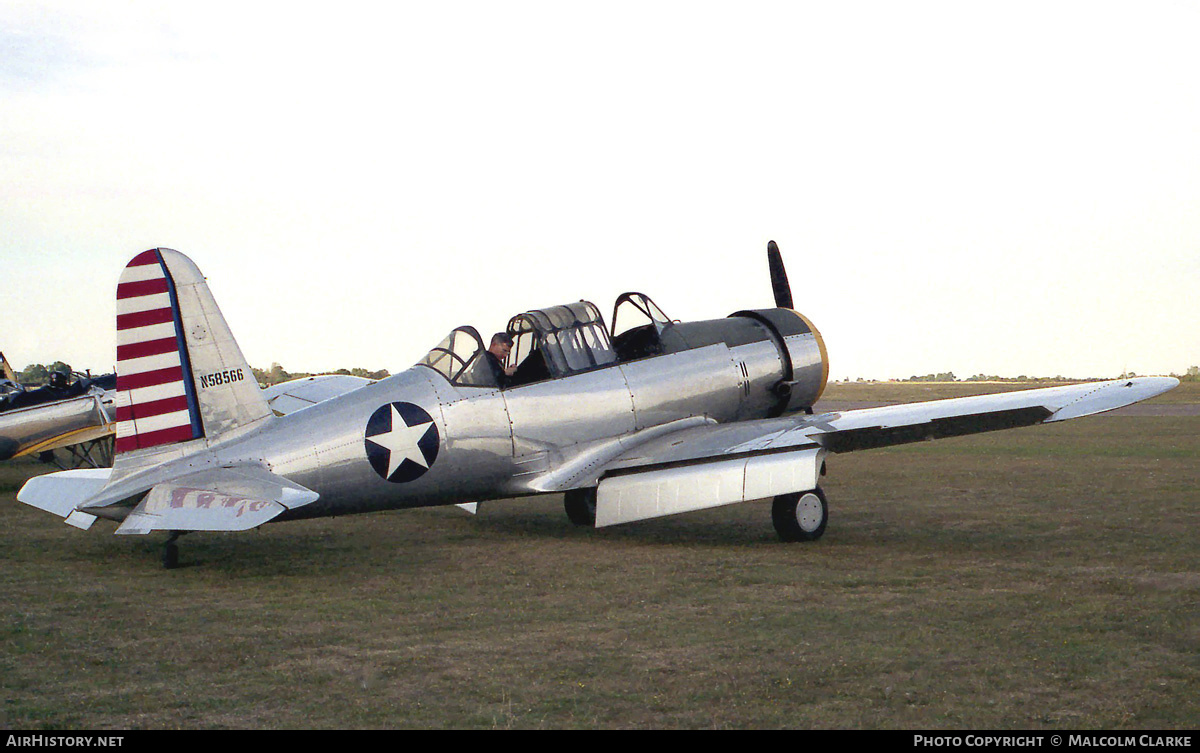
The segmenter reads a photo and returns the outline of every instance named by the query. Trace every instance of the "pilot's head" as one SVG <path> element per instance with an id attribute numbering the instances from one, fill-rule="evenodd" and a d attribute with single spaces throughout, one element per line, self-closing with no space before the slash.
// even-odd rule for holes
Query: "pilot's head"
<path id="1" fill-rule="evenodd" d="M 503 362 L 508 356 L 513 346 L 513 339 L 506 333 L 500 332 L 493 335 L 490 342 L 489 351 Z"/>
<path id="2" fill-rule="evenodd" d="M 59 370 L 51 373 L 49 379 L 49 386 L 57 388 L 65 388 L 68 384 L 68 375 L 63 371 Z"/>

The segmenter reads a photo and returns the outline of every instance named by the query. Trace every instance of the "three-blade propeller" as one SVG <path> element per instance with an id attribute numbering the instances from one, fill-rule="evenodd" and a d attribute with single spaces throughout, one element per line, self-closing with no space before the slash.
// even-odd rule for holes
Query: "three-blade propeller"
<path id="1" fill-rule="evenodd" d="M 772 286 L 776 307 L 794 309 L 792 295 L 786 272 L 779 249 L 775 241 L 771 240 L 768 244 L 768 260 Z"/>

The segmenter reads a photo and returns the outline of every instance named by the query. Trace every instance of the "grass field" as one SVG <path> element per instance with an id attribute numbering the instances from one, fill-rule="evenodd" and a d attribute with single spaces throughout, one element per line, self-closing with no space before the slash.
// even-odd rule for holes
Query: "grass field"
<path id="1" fill-rule="evenodd" d="M 85 533 L 14 501 L 20 482 L 43 468 L 25 463 L 0 464 L 0 728 L 733 727 L 1079 729 L 1200 727 L 1200 417 L 1103 417 L 829 458 L 830 522 L 825 538 L 812 544 L 779 544 L 770 524 L 769 502 L 757 502 L 608 529 L 584 530 L 567 524 L 559 496 L 486 504 L 474 518 L 452 507 L 280 524 L 242 535 L 194 534 L 181 541 L 183 568 L 168 572 L 158 566 L 162 537 L 114 537 L 104 520 Z M 956 396 L 952 384 L 926 397 Z"/>

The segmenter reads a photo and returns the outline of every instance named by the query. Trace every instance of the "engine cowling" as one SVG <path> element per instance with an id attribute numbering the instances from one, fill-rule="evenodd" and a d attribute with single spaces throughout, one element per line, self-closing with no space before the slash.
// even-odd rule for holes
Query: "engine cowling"
<path id="1" fill-rule="evenodd" d="M 678 352 L 720 343 L 729 347 L 744 368 L 746 403 L 753 406 L 751 413 L 774 416 L 810 408 L 822 394 L 828 380 L 828 359 L 823 341 L 819 333 L 807 318 L 792 309 L 774 308 L 770 309 L 739 311 L 724 319 L 695 322 L 675 323 L 663 329 L 660 339 L 663 353 Z"/>
<path id="2" fill-rule="evenodd" d="M 828 357 L 822 337 L 810 320 L 792 309 L 775 308 L 737 312 L 730 317 L 745 317 L 763 324 L 769 331 L 772 339 L 779 350 L 783 369 L 780 380 L 773 388 L 779 396 L 782 404 L 781 413 L 809 409 L 819 399 L 825 388 L 828 380 Z"/>

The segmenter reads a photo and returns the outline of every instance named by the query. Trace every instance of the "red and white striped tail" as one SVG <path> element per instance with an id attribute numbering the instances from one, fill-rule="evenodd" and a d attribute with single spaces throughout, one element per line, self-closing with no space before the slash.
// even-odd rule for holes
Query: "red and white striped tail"
<path id="1" fill-rule="evenodd" d="M 204 433 L 174 281 L 159 250 L 153 249 L 140 254 L 129 263 L 120 278 L 117 290 L 117 420 L 115 452 L 119 453 L 200 438 Z"/>
<path id="2" fill-rule="evenodd" d="M 154 462 L 165 451 L 180 443 L 203 442 L 205 446 L 250 432 L 274 417 L 199 268 L 186 255 L 163 247 L 140 254 L 129 263 L 121 276 L 117 292 L 117 428 L 113 479 L 137 471 L 145 462 Z"/>

